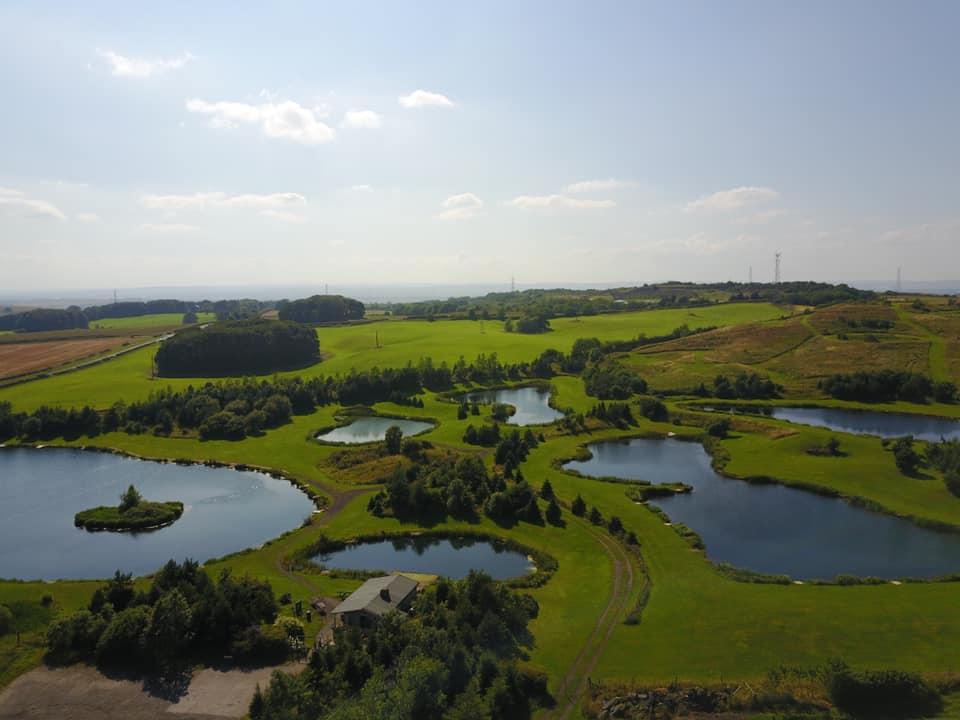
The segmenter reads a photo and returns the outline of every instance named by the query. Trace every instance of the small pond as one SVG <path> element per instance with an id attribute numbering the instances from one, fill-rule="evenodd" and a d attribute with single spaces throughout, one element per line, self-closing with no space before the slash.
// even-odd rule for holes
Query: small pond
<path id="1" fill-rule="evenodd" d="M 347 425 L 341 426 L 322 434 L 316 436 L 316 439 L 333 443 L 358 444 L 383 441 L 388 427 L 397 426 L 402 430 L 404 437 L 420 434 L 433 428 L 434 424 L 427 422 L 393 418 L 371 416 L 359 418 Z"/>
<path id="2" fill-rule="evenodd" d="M 960 422 L 951 419 L 918 414 L 877 412 L 836 408 L 760 406 L 718 406 L 712 409 L 718 411 L 731 411 L 749 414 L 759 414 L 795 423 L 827 428 L 840 432 L 878 436 L 882 438 L 890 438 L 911 435 L 918 439 L 935 442 L 941 439 L 960 438 Z"/>
<path id="3" fill-rule="evenodd" d="M 831 579 L 840 574 L 888 578 L 911 577 L 927 578 L 960 571 L 960 534 L 928 530 L 903 519 L 858 508 L 842 500 L 776 484 L 758 485 L 722 476 L 712 469 L 709 455 L 700 444 L 666 439 L 636 439 L 628 441 L 601 443 L 589 446 L 593 459 L 567 463 L 564 467 L 595 477 L 607 476 L 661 483 L 680 481 L 695 488 L 692 493 L 649 501 L 666 511 L 673 522 L 683 523 L 697 532 L 705 542 L 707 556 L 712 560 L 763 573 L 786 574 L 798 579 Z"/>
<path id="4" fill-rule="evenodd" d="M 144 461 L 103 453 L 66 449 L 0 449 L 0 577 L 28 579 L 79 579 L 111 577 L 117 569 L 139 576 L 157 570 L 170 559 L 202 561 L 259 545 L 297 526 L 313 512 L 314 505 L 306 495 L 286 481 L 256 472 L 241 472 L 233 469 Z M 169 527 L 141 533 L 90 532 L 74 527 L 75 512 L 99 505 L 117 505 L 122 492 L 133 483 L 147 500 L 184 502 L 184 515 Z"/>
<path id="5" fill-rule="evenodd" d="M 502 580 L 522 576 L 533 570 L 533 565 L 524 554 L 488 541 L 469 538 L 434 538 L 401 537 L 354 544 L 328 554 L 322 554 L 313 558 L 314 562 L 335 569 L 394 572 L 412 572 L 441 575 L 456 579 L 464 577 L 472 570 L 484 571 L 495 579 Z"/>
<path id="6" fill-rule="evenodd" d="M 465 398 L 470 402 L 475 402 L 485 405 L 491 405 L 495 403 L 501 403 L 510 405 L 516 408 L 516 412 L 508 419 L 507 424 L 522 426 L 549 424 L 563 417 L 562 413 L 549 406 L 549 402 L 551 394 L 549 390 L 534 386 L 527 387 L 480 391 L 468 394 Z"/>

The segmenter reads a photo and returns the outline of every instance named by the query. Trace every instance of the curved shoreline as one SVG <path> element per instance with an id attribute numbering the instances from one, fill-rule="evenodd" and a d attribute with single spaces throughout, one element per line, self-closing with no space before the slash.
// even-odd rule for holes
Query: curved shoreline
<path id="1" fill-rule="evenodd" d="M 333 416 L 338 424 L 322 426 L 310 432 L 309 440 L 324 446 L 339 447 L 362 447 L 384 442 L 384 440 L 374 440 L 359 442 L 345 442 L 324 440 L 319 436 L 350 425 L 359 420 L 370 418 L 401 420 L 412 422 L 420 422 L 432 425 L 430 428 L 411 435 L 404 434 L 404 438 L 414 438 L 432 432 L 440 426 L 441 422 L 438 418 L 419 416 L 406 416 L 390 414 L 382 414 L 375 411 L 368 414 L 356 414 L 338 413 Z M 340 422 L 341 418 L 346 418 L 348 422 Z"/>
<path id="2" fill-rule="evenodd" d="M 96 452 L 115 455 L 141 461 L 163 464 L 175 464 L 183 466 L 199 466 L 230 469 L 242 472 L 257 472 L 279 480 L 286 481 L 305 494 L 313 503 L 316 509 L 321 511 L 329 505 L 330 499 L 294 476 L 273 468 L 245 463 L 234 463 L 215 460 L 196 460 L 185 458 L 159 457 L 144 456 L 125 450 L 108 446 L 86 445 L 57 445 L 25 443 L 0 443 L 0 451 L 6 448 L 15 449 L 56 449 L 77 450 L 85 452 Z"/>
<path id="3" fill-rule="evenodd" d="M 560 565 L 549 553 L 522 544 L 510 538 L 483 531 L 459 530 L 421 530 L 410 531 L 370 533 L 341 538 L 332 538 L 322 535 L 309 544 L 296 549 L 283 560 L 289 567 L 304 571 L 322 572 L 327 569 L 313 561 L 314 556 L 343 549 L 352 545 L 401 539 L 467 539 L 486 542 L 526 556 L 533 563 L 534 571 L 525 575 L 499 581 L 515 588 L 534 588 L 546 584 Z M 369 571 L 339 570 L 332 568 L 328 570 L 333 576 L 341 572 L 344 576 L 359 577 L 373 577 L 384 573 L 384 571 Z"/>
<path id="4" fill-rule="evenodd" d="M 801 481 L 793 481 L 767 476 L 739 476 L 726 471 L 725 466 L 729 459 L 723 452 L 717 440 L 705 434 L 694 436 L 669 435 L 655 431 L 640 431 L 586 442 L 577 446 L 578 455 L 553 458 L 550 464 L 558 471 L 571 477 L 593 481 L 632 486 L 638 489 L 653 488 L 666 484 L 612 477 L 595 477 L 562 467 L 567 462 L 583 459 L 584 452 L 592 455 L 587 446 L 591 444 L 629 441 L 635 439 L 657 439 L 699 443 L 711 459 L 711 468 L 718 474 L 726 478 L 758 485 L 776 484 L 844 501 L 856 508 L 909 521 L 920 528 L 956 534 L 960 532 L 960 526 L 892 511 L 877 502 L 861 496 L 848 495 L 834 489 Z M 790 584 L 800 584 L 842 586 L 903 583 L 918 584 L 960 582 L 960 572 L 928 578 L 902 577 L 889 580 L 840 574 L 833 580 L 809 580 L 797 581 L 790 578 Z M 704 560 L 723 576 L 737 582 L 755 583 L 770 582 L 781 584 L 786 576 L 760 573 L 709 559 L 704 548 L 699 550 Z M 669 518 L 668 514 L 660 508 L 653 509 L 646 501 L 634 501 L 662 519 L 685 540 L 689 538 Z M 625 492 L 630 497 L 631 488 Z"/>

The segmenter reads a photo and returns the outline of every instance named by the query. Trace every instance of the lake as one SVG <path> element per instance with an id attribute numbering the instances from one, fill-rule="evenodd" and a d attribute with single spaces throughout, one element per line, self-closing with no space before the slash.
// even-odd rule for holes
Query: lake
<path id="1" fill-rule="evenodd" d="M 840 574 L 888 578 L 912 577 L 927 578 L 960 571 L 960 534 L 924 529 L 907 520 L 858 508 L 845 501 L 777 484 L 759 485 L 725 477 L 712 470 L 710 457 L 700 444 L 668 439 L 635 439 L 589 445 L 593 459 L 569 462 L 563 467 L 596 477 L 606 476 L 662 483 L 679 481 L 694 487 L 693 492 L 649 501 L 667 512 L 672 521 L 685 524 L 702 536 L 709 559 L 762 573 L 785 574 L 798 579 L 831 579 Z"/>
<path id="2" fill-rule="evenodd" d="M 805 425 L 828 428 L 840 432 L 878 436 L 882 438 L 891 438 L 911 435 L 917 439 L 935 442 L 941 439 L 960 438 L 960 422 L 951 419 L 918 414 L 878 412 L 837 408 L 764 406 L 752 405 L 719 405 L 710 409 L 718 412 L 727 411 L 748 414 L 756 414 Z"/>
<path id="3" fill-rule="evenodd" d="M 347 425 L 341 426 L 322 434 L 316 436 L 316 439 L 333 443 L 358 444 L 383 441 L 388 427 L 397 426 L 402 430 L 404 438 L 433 429 L 434 425 L 428 422 L 391 418 L 370 416 L 359 418 Z"/>
<path id="4" fill-rule="evenodd" d="M 480 391 L 471 393 L 466 396 L 467 402 L 475 402 L 485 405 L 491 405 L 495 403 L 507 404 L 516 408 L 516 412 L 507 420 L 507 424 L 521 426 L 549 424 L 563 417 L 562 413 L 549 406 L 549 402 L 551 395 L 550 391 L 536 386 L 527 387 Z"/>
<path id="5" fill-rule="evenodd" d="M 112 454 L 66 449 L 11 448 L 0 450 L 0 577 L 27 579 L 90 579 L 111 577 L 116 570 L 141 575 L 155 571 L 170 559 L 181 561 L 187 558 L 202 561 L 259 545 L 299 525 L 315 510 L 311 499 L 288 482 L 257 472 L 242 472 L 233 469 L 143 461 Z M 184 515 L 169 527 L 138 533 L 90 532 L 74 527 L 74 514 L 98 505 L 117 505 L 122 492 L 133 483 L 148 501 L 183 501 Z"/>
<path id="6" fill-rule="evenodd" d="M 887 413 L 831 408 L 807 408 L 773 407 L 771 414 L 774 418 L 796 423 L 828 428 L 842 432 L 873 435 L 885 438 L 899 437 L 911 435 L 918 439 L 936 442 L 943 438 L 960 438 L 960 422 L 948 419 L 916 414 L 896 413 Z"/>
<path id="7" fill-rule="evenodd" d="M 502 580 L 521 576 L 531 572 L 532 564 L 524 554 L 487 541 L 470 538 L 433 538 L 401 537 L 354 544 L 328 554 L 317 555 L 313 562 L 335 569 L 393 572 L 412 572 L 441 575 L 456 579 L 464 577 L 472 570 L 484 571 L 495 579 Z"/>

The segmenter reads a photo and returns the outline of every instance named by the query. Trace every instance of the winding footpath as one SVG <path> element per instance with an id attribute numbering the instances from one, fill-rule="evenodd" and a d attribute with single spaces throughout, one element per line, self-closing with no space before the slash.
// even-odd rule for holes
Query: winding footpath
<path id="1" fill-rule="evenodd" d="M 614 630 L 623 620 L 630 609 L 630 601 L 634 594 L 635 580 L 635 567 L 628 551 L 605 532 L 580 520 L 585 524 L 611 560 L 613 569 L 613 582 L 608 602 L 587 639 L 567 673 L 556 689 L 557 706 L 543 717 L 561 720 L 567 720 L 578 706 L 587 688 L 590 677 L 608 644 Z"/>

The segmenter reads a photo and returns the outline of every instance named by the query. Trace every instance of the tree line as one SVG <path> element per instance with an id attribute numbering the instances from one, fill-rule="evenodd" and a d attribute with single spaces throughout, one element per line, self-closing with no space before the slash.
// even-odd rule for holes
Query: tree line
<path id="1" fill-rule="evenodd" d="M 544 675 L 518 667 L 517 661 L 533 643 L 527 624 L 538 615 L 538 605 L 531 596 L 513 591 L 484 574 L 473 571 L 461 581 L 442 579 L 419 593 L 409 619 L 396 612 L 385 616 L 365 635 L 355 628 L 336 628 L 333 643 L 325 644 L 312 653 L 304 670 L 296 675 L 275 672 L 265 691 L 257 690 L 249 708 L 250 720 L 310 720 L 321 717 L 342 720 L 390 717 L 396 720 L 439 720 L 443 718 L 489 718 L 493 720 L 527 720 L 535 709 L 550 702 Z"/>
<path id="2" fill-rule="evenodd" d="M 262 311 L 274 308 L 275 302 L 246 299 L 195 302 L 170 299 L 148 301 L 128 301 L 82 308 L 72 305 L 65 309 L 40 308 L 12 314 L 0 315 L 0 329 L 18 332 L 40 332 L 89 328 L 89 323 L 102 319 L 136 317 L 153 314 L 212 312 L 216 314 L 218 320 L 228 320 L 256 318 Z"/>
<path id="3" fill-rule="evenodd" d="M 88 328 L 89 322 L 87 317 L 77 306 L 72 306 L 66 309 L 54 309 L 40 308 L 17 313 L 0 316 L 0 330 L 19 332 L 40 332 Z"/>
<path id="4" fill-rule="evenodd" d="M 293 322 L 254 319 L 216 323 L 205 328 L 195 327 L 180 332 L 161 343 L 154 359 L 159 376 L 174 377 L 220 376 L 250 373 L 262 373 L 309 364 L 319 360 L 319 347 L 316 333 L 311 327 Z"/>
<path id="5" fill-rule="evenodd" d="M 932 399 L 938 402 L 951 403 L 957 401 L 957 388 L 954 383 L 947 381 L 935 381 L 926 375 L 905 371 L 884 369 L 873 371 L 861 371 L 850 374 L 834 374 L 820 381 L 819 386 L 825 393 L 837 399 L 867 402 L 887 402 L 901 400 L 916 403 L 925 403 Z"/>

